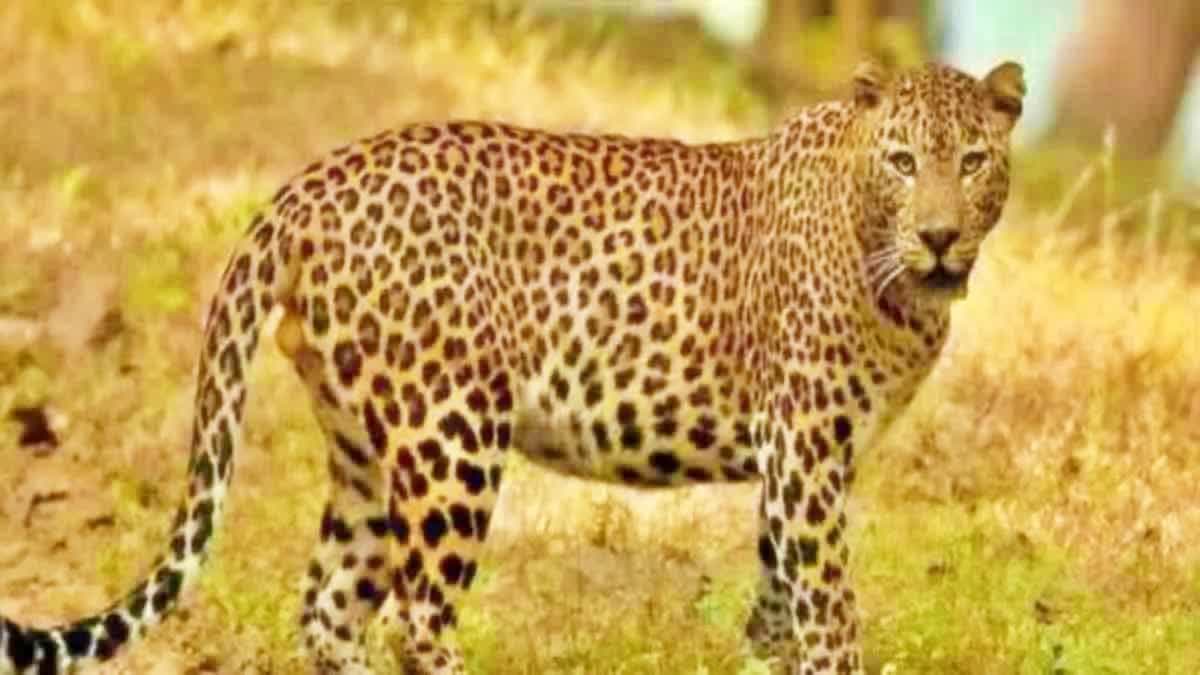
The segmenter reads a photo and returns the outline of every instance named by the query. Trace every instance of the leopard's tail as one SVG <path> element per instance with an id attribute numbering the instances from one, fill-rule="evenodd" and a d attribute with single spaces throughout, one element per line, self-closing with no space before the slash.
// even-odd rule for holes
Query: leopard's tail
<path id="1" fill-rule="evenodd" d="M 241 428 L 246 389 L 245 377 L 256 348 L 261 327 L 272 306 L 288 292 L 294 275 L 288 273 L 291 241 L 271 219 L 256 216 L 247 238 L 239 245 L 223 275 L 207 316 L 198 371 L 187 496 L 174 521 L 168 551 L 125 597 L 101 613 L 51 629 L 29 628 L 0 617 L 0 675 L 47 675 L 67 672 L 71 666 L 93 660 L 106 660 L 165 618 L 196 579 L 221 516 L 234 465 L 233 457 L 241 441 Z"/>

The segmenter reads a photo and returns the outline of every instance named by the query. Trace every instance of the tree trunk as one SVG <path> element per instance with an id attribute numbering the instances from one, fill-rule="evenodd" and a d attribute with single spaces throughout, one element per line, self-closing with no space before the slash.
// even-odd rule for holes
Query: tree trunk
<path id="1" fill-rule="evenodd" d="M 1119 147 L 1123 155 L 1134 158 L 1150 157 L 1159 151 L 1172 128 L 1175 116 L 1189 80 L 1196 52 L 1200 44 L 1200 3 L 1195 0 L 1088 0 L 1079 30 L 1063 43 L 1058 96 L 1058 131 L 1070 137 L 1097 140 L 1109 124 L 1115 125 Z"/>
<path id="2" fill-rule="evenodd" d="M 851 72 L 857 63 L 872 54 L 872 30 L 876 8 L 874 0 L 835 0 L 834 10 L 841 34 L 842 64 L 847 72 Z"/>

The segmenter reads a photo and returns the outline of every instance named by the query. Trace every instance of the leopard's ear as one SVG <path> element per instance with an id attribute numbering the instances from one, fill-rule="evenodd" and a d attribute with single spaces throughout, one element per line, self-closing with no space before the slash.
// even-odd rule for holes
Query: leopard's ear
<path id="1" fill-rule="evenodd" d="M 1004 62 L 992 69 L 980 82 L 993 110 L 1000 115 L 1007 128 L 1011 129 L 1019 118 L 1023 109 L 1023 100 L 1026 90 L 1022 66 L 1014 62 Z"/>
<path id="2" fill-rule="evenodd" d="M 872 108 L 878 105 L 883 97 L 883 92 L 890 80 L 890 73 L 878 62 L 874 60 L 866 60 L 859 63 L 853 74 L 854 99 L 856 104 L 864 108 Z"/>

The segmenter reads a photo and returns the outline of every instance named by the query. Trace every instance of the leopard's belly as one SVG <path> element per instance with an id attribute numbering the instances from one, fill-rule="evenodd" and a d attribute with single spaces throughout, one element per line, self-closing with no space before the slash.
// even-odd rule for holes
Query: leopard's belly
<path id="1" fill-rule="evenodd" d="M 736 400 L 722 397 L 718 381 L 685 387 L 681 380 L 674 388 L 669 384 L 653 398 L 622 394 L 629 390 L 641 393 L 645 380 L 643 375 L 626 382 L 625 369 L 567 369 L 561 366 L 539 377 L 532 378 L 521 393 L 516 410 L 512 447 L 531 461 L 559 472 L 587 479 L 638 486 L 672 486 L 711 482 L 736 482 L 756 479 L 758 474 L 750 436 L 749 416 L 742 413 Z M 639 368 L 638 373 L 654 372 Z"/>

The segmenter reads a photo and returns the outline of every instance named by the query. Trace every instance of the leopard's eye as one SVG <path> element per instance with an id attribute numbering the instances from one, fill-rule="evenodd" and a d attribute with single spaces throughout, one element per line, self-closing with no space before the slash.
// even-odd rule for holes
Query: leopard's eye
<path id="1" fill-rule="evenodd" d="M 969 152 L 963 156 L 961 161 L 960 174 L 965 177 L 974 173 L 981 168 L 986 158 L 986 154 L 982 152 Z"/>
<path id="2" fill-rule="evenodd" d="M 916 161 L 912 154 L 902 151 L 898 151 L 889 155 L 887 159 L 894 169 L 904 176 L 911 176 L 915 174 L 916 170 Z"/>

